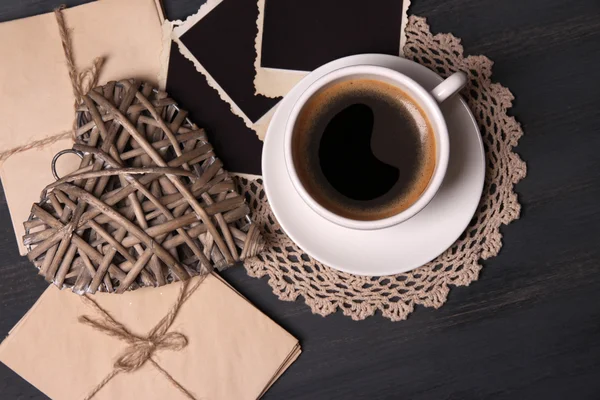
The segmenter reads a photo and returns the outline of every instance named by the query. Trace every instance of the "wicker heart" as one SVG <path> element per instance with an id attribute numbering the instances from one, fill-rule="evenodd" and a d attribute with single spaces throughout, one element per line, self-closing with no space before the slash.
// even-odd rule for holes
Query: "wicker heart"
<path id="1" fill-rule="evenodd" d="M 158 286 L 231 265 L 257 253 L 263 245 L 259 232 L 248 216 L 249 209 L 244 200 L 236 191 L 234 183 L 214 153 L 204 131 L 196 126 L 166 93 L 132 80 L 111 83 L 88 92 L 77 112 L 77 142 L 70 151 L 77 153 L 83 159 L 78 170 L 46 187 L 42 193 L 40 202 L 33 205 L 30 218 L 25 223 L 26 234 L 22 240 L 29 250 L 28 256 L 46 280 L 61 288 L 71 286 L 76 293 L 94 293 L 98 290 L 118 293 L 144 286 Z"/>

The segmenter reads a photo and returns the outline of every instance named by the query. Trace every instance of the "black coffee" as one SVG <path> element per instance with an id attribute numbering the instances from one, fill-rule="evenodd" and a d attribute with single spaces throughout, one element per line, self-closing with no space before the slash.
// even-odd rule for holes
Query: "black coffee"
<path id="1" fill-rule="evenodd" d="M 408 95 L 395 86 L 373 79 L 355 79 L 336 83 L 313 96 L 302 109 L 296 123 L 292 141 L 293 161 L 301 182 L 311 196 L 324 207 L 338 215 L 357 220 L 377 220 L 397 214 L 412 205 L 427 187 L 435 167 L 435 141 L 433 131 L 423 111 Z"/>

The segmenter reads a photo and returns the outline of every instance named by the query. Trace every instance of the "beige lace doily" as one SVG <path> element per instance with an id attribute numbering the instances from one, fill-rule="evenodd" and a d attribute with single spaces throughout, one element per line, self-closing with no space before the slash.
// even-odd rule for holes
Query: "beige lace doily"
<path id="1" fill-rule="evenodd" d="M 275 219 L 267 201 L 261 181 L 238 180 L 242 190 L 246 191 L 255 220 L 263 227 L 267 250 L 244 263 L 249 275 L 256 277 L 267 276 L 275 294 L 282 300 L 293 301 L 302 296 L 313 312 L 325 316 L 339 309 L 352 319 L 360 320 L 372 315 L 378 310 L 387 318 L 395 321 L 406 319 L 416 304 L 438 308 L 446 302 L 450 285 L 461 286 L 468 285 L 477 279 L 481 266 L 480 261 L 497 255 L 501 247 L 500 225 L 509 223 L 519 217 L 520 207 L 512 186 L 526 175 L 526 164 L 512 151 L 522 134 L 521 126 L 506 113 L 512 104 L 513 96 L 507 88 L 491 82 L 492 62 L 485 56 L 465 56 L 459 39 L 450 34 L 432 35 L 424 18 L 411 16 L 407 28 L 406 57 L 426 66 L 445 77 L 458 70 L 467 72 L 470 77 L 468 87 L 462 92 L 479 124 L 486 152 L 486 178 L 481 202 L 470 225 L 454 245 L 433 261 L 410 272 L 392 276 L 376 277 L 357 276 L 331 269 L 308 256 L 287 237 Z"/>

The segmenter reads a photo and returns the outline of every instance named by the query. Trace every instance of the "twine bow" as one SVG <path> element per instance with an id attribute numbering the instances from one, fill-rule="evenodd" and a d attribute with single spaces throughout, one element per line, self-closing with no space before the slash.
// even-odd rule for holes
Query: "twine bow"
<path id="1" fill-rule="evenodd" d="M 181 306 L 201 284 L 208 274 L 204 274 L 188 291 L 190 280 L 184 281 L 178 296 L 171 309 L 146 336 L 140 336 L 133 333 L 122 324 L 118 322 L 94 300 L 86 295 L 81 297 L 83 301 L 96 310 L 100 318 L 94 319 L 88 316 L 80 316 L 78 321 L 91 327 L 98 331 L 122 340 L 130 344 L 114 363 L 114 369 L 86 396 L 85 400 L 92 399 L 113 377 L 122 372 L 130 373 L 136 371 L 148 361 L 163 374 L 170 383 L 191 400 L 197 399 L 179 383 L 153 359 L 153 355 L 158 351 L 164 350 L 179 351 L 187 346 L 188 340 L 186 336 L 178 332 L 167 332 L 171 326 Z"/>
<path id="2" fill-rule="evenodd" d="M 188 343 L 187 339 L 183 334 L 176 332 L 170 332 L 161 337 L 135 338 L 133 343 L 125 352 L 122 356 L 118 358 L 113 366 L 126 372 L 133 372 L 142 366 L 145 362 L 149 360 L 156 351 L 163 350 L 169 350 L 178 351 L 184 348 Z"/>
<path id="3" fill-rule="evenodd" d="M 134 372 L 142 366 L 150 359 L 155 352 L 162 350 L 169 350 L 178 351 L 186 347 L 188 343 L 187 339 L 183 334 L 176 332 L 171 332 L 161 335 L 157 332 L 150 333 L 147 337 L 141 337 L 127 331 L 125 327 L 114 320 L 108 314 L 104 314 L 101 320 L 94 320 L 87 316 L 80 316 L 79 321 L 111 336 L 116 337 L 131 344 L 116 361 L 114 365 L 115 368 L 125 372 Z"/>

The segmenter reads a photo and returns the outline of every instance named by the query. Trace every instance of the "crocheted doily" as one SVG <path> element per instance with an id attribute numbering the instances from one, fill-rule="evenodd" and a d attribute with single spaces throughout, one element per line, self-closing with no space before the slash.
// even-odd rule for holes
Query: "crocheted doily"
<path id="1" fill-rule="evenodd" d="M 512 151 L 522 134 L 521 126 L 506 112 L 512 105 L 513 96 L 507 88 L 491 81 L 492 61 L 483 56 L 465 56 L 459 39 L 450 34 L 432 35 L 424 18 L 411 16 L 407 26 L 407 42 L 404 49 L 406 57 L 428 67 L 444 77 L 458 70 L 468 72 L 469 84 L 462 93 L 474 114 L 482 134 L 486 155 L 486 178 L 481 201 L 470 225 L 454 245 L 434 260 L 413 271 L 392 276 L 374 277 L 357 276 L 332 269 L 309 257 L 281 229 L 268 204 L 261 180 L 249 181 L 245 179 L 238 179 L 241 190 L 246 192 L 255 219 L 263 229 L 263 234 L 267 244 L 265 252 L 244 262 L 249 275 L 256 277 L 267 276 L 274 293 L 282 300 L 292 301 L 302 296 L 313 312 L 325 316 L 340 310 L 352 319 L 360 320 L 372 315 L 378 310 L 387 318 L 395 321 L 406 319 L 416 304 L 438 308 L 446 302 L 450 285 L 465 286 L 476 280 L 481 269 L 481 261 L 497 255 L 502 245 L 500 226 L 519 218 L 520 206 L 512 187 L 527 174 L 525 163 Z"/>

